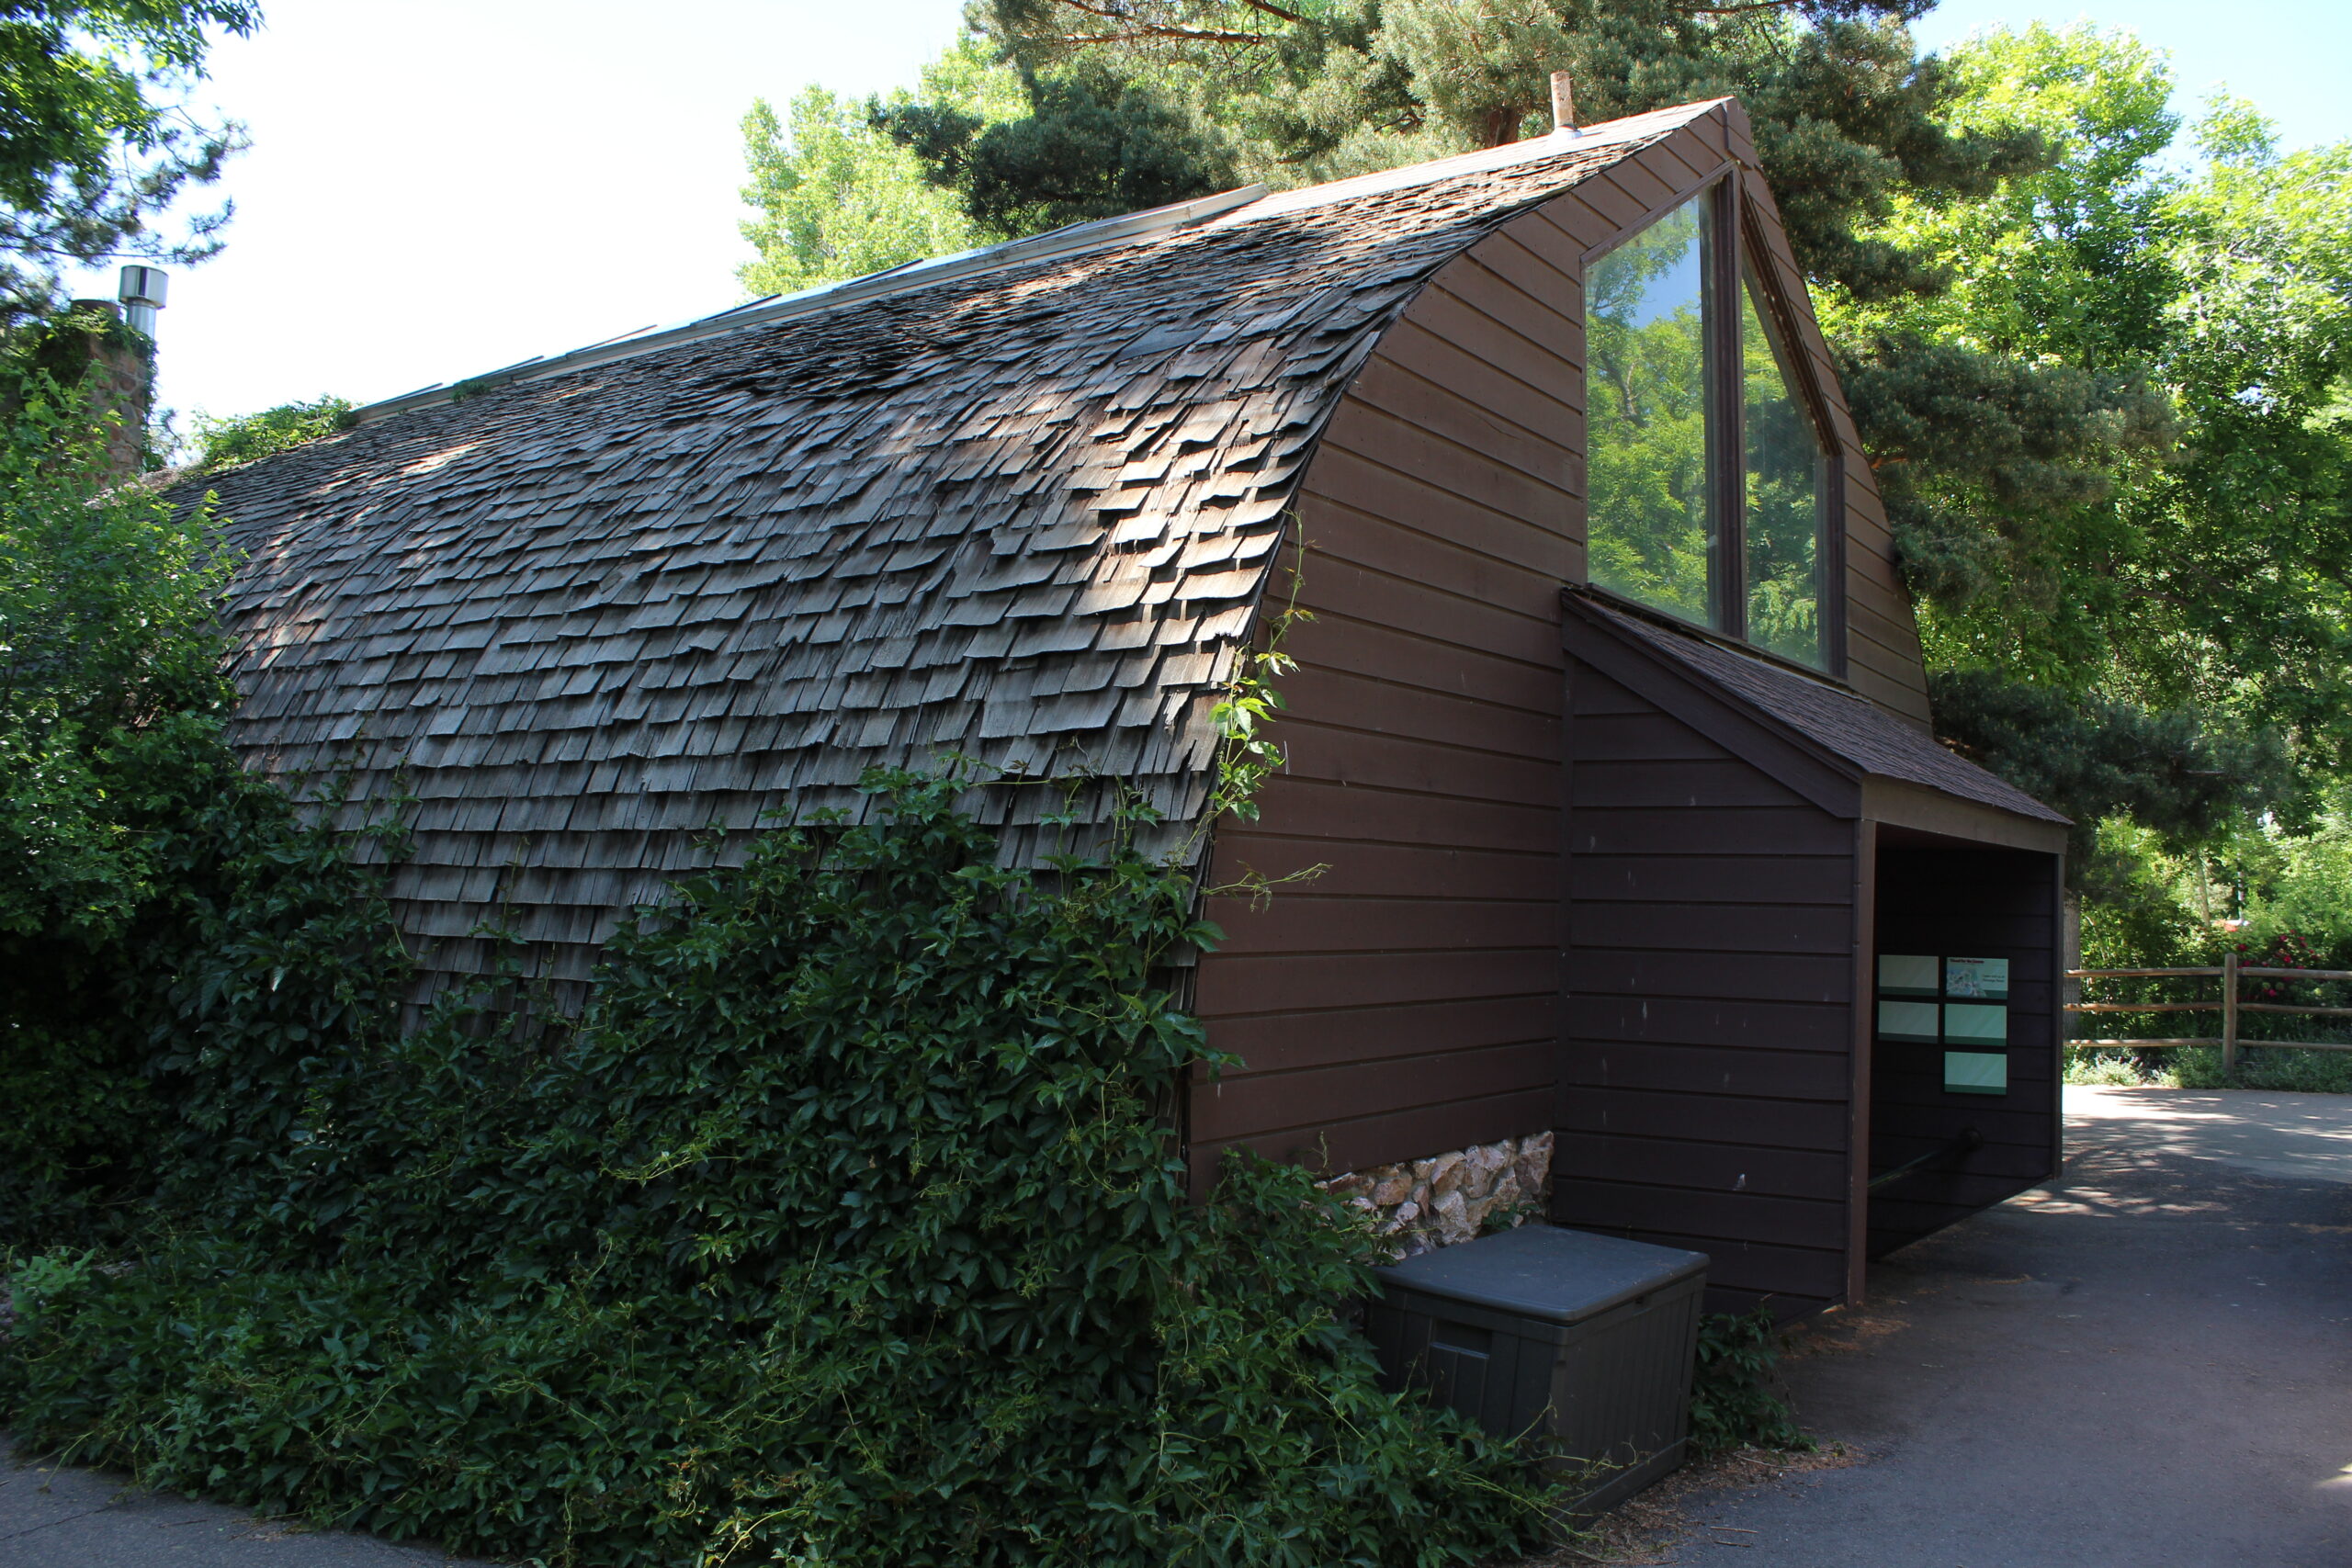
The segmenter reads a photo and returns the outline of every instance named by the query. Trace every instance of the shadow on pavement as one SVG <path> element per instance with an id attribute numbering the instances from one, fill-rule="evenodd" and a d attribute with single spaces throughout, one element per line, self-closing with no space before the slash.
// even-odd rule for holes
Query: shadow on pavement
<path id="1" fill-rule="evenodd" d="M 1794 1474 L 1763 1487 L 1692 1494 L 1681 1511 L 1702 1527 L 1677 1545 L 1673 1561 L 1762 1568 L 2335 1568 L 2352 1565 L 2352 1096 L 2072 1089 L 2067 1092 L 2068 1156 L 2064 1177 L 1875 1264 L 1866 1308 L 1821 1320 L 1790 1370 L 1791 1389 L 1808 1427 L 1864 1450 L 1869 1463 Z"/>

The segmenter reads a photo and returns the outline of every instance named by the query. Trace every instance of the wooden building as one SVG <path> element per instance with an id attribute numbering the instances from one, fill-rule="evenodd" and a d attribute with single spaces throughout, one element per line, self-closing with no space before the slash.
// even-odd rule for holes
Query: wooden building
<path id="1" fill-rule="evenodd" d="M 1205 842 L 1215 882 L 1328 866 L 1270 901 L 1213 900 L 1228 941 L 1193 971 L 1193 1005 L 1245 1067 L 1194 1088 L 1184 1134 L 1199 1176 L 1237 1145 L 1352 1172 L 1553 1131 L 1556 1219 L 1708 1251 L 1719 1302 L 1808 1310 L 1859 1293 L 1864 1258 L 2033 1183 L 2058 1159 L 2055 984 L 2063 819 L 1933 740 L 1917 638 L 1880 506 L 1735 101 L 1722 99 L 1305 191 L 1234 193 L 781 299 L 377 405 L 354 431 L 220 477 L 214 485 L 249 560 L 235 584 L 241 745 L 267 770 L 354 766 L 362 803 L 406 779 L 417 834 L 392 892 L 432 986 L 481 962 L 469 932 L 498 910 L 576 987 L 618 915 L 694 861 L 699 830 L 782 807 L 853 807 L 862 769 L 962 752 L 1010 769 L 1127 780 L 1167 813 L 1169 843 Z M 1208 709 L 1284 605 L 1296 603 L 1281 773 L 1257 821 L 1193 836 L 1216 744 Z M 1020 855 L 1035 834 L 1037 791 L 1000 787 L 975 797 Z"/>

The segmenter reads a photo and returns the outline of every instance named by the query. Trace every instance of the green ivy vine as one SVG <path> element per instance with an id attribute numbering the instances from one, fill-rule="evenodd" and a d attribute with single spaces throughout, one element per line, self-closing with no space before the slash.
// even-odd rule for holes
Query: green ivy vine
<path id="1" fill-rule="evenodd" d="M 1416 1568 L 1477 1561 L 1531 1539 L 1547 1497 L 1520 1452 L 1417 1399 L 1382 1393 L 1370 1352 L 1336 1313 L 1367 1289 L 1368 1235 L 1302 1170 L 1238 1160 L 1205 1201 L 1188 1201 L 1165 1112 L 1182 1069 L 1219 1061 L 1168 989 L 1167 954 L 1212 942 L 1189 869 L 1114 844 L 1031 868 L 1001 866 L 994 836 L 956 806 L 979 781 L 953 772 L 874 773 L 870 818 L 765 830 L 740 866 L 694 875 L 614 939 L 585 1015 L 568 1026 L 505 1006 L 520 964 L 401 1034 L 344 995 L 351 932 L 264 900 L 243 930 L 204 926 L 198 962 L 173 990 L 179 1025 L 149 1068 L 170 1151 L 132 1233 L 103 1247 L 26 1246 L 16 1257 L 0 1403 L 21 1441 L 69 1461 L 123 1466 L 145 1483 L 405 1538 L 554 1564 L 1167 1564 Z M 366 870 L 315 855 L 331 839 L 288 816 L 272 887 L 343 886 L 371 909 Z"/>

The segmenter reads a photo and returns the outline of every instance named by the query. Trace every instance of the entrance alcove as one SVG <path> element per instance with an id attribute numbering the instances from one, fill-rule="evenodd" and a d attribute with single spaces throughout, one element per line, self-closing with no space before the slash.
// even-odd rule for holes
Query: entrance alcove
<path id="1" fill-rule="evenodd" d="M 1868 1252 L 1876 1258 L 2054 1175 L 2061 1145 L 2059 1032 L 2061 898 L 2059 858 L 2049 853 L 1962 840 L 1883 824 L 1876 830 L 1874 993 L 1870 1021 Z"/>
<path id="2" fill-rule="evenodd" d="M 1799 1315 L 1867 1294 L 1865 1261 L 2029 1188 L 2050 1174 L 2058 1156 L 2056 997 L 2064 818 L 1942 749 L 1930 736 L 1816 675 L 1591 595 L 1569 594 L 1563 626 L 1569 662 L 1566 952 L 1553 1217 L 1560 1223 L 1709 1254 L 1710 1309 Z M 1927 1010 L 1926 1038 L 1882 1038 L 1884 1004 Z M 1912 960 L 1908 986 L 1881 984 L 1885 957 Z M 1997 1011 L 1999 1041 L 1980 1037 Z"/>

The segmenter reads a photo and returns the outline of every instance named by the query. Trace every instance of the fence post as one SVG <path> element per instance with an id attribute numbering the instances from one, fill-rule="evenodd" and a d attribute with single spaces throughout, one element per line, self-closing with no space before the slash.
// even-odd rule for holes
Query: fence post
<path id="1" fill-rule="evenodd" d="M 2225 953 L 2222 966 L 2222 1070 L 2226 1082 L 2234 1083 L 2238 1058 L 2239 999 L 2239 956 L 2233 950 Z"/>

